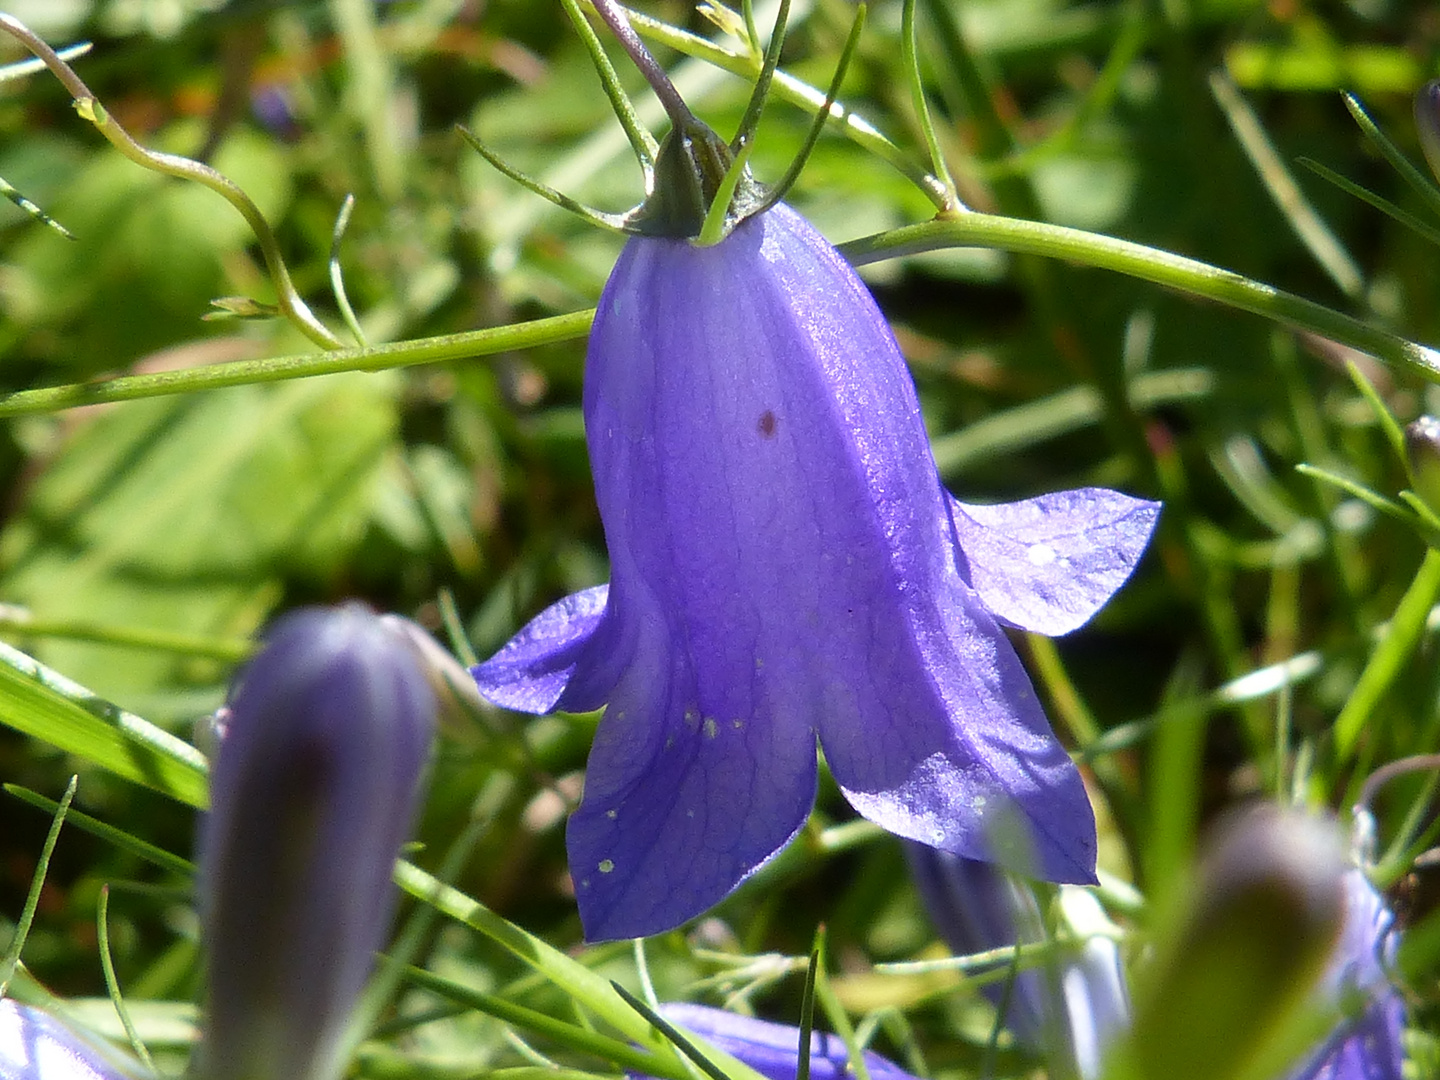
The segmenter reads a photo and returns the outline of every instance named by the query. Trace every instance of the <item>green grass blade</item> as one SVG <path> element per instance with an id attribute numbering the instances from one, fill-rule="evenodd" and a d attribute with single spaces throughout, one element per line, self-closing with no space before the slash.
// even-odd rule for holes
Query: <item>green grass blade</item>
<path id="1" fill-rule="evenodd" d="M 0 643 L 0 723 L 115 773 L 201 809 L 208 804 L 206 760 L 195 748 L 141 718 L 124 711 L 16 649 Z"/>

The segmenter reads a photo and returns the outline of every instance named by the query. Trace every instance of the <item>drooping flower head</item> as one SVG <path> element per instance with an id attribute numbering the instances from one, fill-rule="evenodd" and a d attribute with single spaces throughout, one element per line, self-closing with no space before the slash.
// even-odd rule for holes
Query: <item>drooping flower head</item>
<path id="1" fill-rule="evenodd" d="M 40 1008 L 5 998 L 0 1000 L 0 1080 L 135 1080 L 149 1075 L 137 1062 L 128 1060 L 118 1051 L 78 1032 L 61 1018 Z"/>
<path id="2" fill-rule="evenodd" d="M 611 565 L 611 581 L 548 608 L 474 673 L 482 693 L 496 704 L 528 712 L 605 710 L 587 766 L 584 798 L 567 827 L 570 865 L 587 939 L 624 938 L 668 930 L 718 902 L 797 833 L 809 813 L 817 786 L 817 742 L 844 795 L 860 813 L 899 835 L 976 859 L 1007 860 L 1053 881 L 1093 881 L 1094 821 L 1079 774 L 1053 735 L 1003 625 L 1060 634 L 1082 625 L 1130 574 L 1154 527 L 1158 505 L 1100 489 L 1083 489 L 1002 506 L 967 506 L 940 485 L 910 374 L 887 323 L 853 269 L 800 215 L 782 203 L 740 219 L 721 242 L 701 247 L 686 236 L 638 235 L 629 240 L 602 293 L 587 352 L 583 403 L 587 443 Z"/>
<path id="3" fill-rule="evenodd" d="M 395 898 L 391 877 L 394 859 L 412 823 L 435 720 L 436 701 L 418 655 L 407 636 L 359 604 L 338 609 L 304 609 L 279 619 L 235 687 L 212 778 L 211 808 L 201 827 L 199 895 L 209 992 L 200 1074 L 207 1080 L 334 1080 L 344 1063 L 337 1059 L 344 1027 L 389 927 Z"/>

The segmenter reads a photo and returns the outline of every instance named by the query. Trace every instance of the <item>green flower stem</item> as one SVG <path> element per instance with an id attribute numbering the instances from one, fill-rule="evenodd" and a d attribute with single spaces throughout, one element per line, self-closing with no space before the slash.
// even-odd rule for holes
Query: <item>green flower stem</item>
<path id="1" fill-rule="evenodd" d="M 1440 351 L 1410 341 L 1332 309 L 1230 271 L 1144 245 L 1063 226 L 978 213 L 943 215 L 929 222 L 895 230 L 840 245 L 841 252 L 856 265 L 945 248 L 973 246 L 998 248 L 1020 254 L 1036 254 L 1117 272 L 1260 315 L 1297 329 L 1306 330 L 1372 355 L 1397 369 L 1440 383 Z"/>
<path id="2" fill-rule="evenodd" d="M 966 212 L 860 239 L 839 247 L 856 266 L 943 248 L 977 246 L 1045 256 L 1118 272 L 1259 315 L 1364 351 L 1401 370 L 1440 383 L 1440 353 L 1328 308 L 1227 270 L 1139 244 L 1071 228 L 992 215 Z M 349 371 L 373 371 L 472 358 L 580 338 L 588 332 L 595 311 L 591 309 L 519 324 L 373 347 L 236 362 L 141 375 L 122 376 L 0 395 L 0 418 L 57 411 L 78 406 L 155 397 Z"/>
<path id="3" fill-rule="evenodd" d="M 109 114 L 75 71 L 45 42 L 14 17 L 0 11 L 0 27 L 22 43 L 41 60 L 72 95 L 76 109 L 124 156 L 145 168 L 178 178 L 195 180 L 225 198 L 245 219 L 260 246 L 283 313 L 307 336 L 323 348 L 338 349 L 343 343 L 318 320 L 295 290 L 275 237 L 261 211 L 238 185 L 209 166 L 181 156 L 151 151 L 139 145 Z"/>
<path id="4" fill-rule="evenodd" d="M 583 337 L 588 331 L 595 309 L 501 327 L 385 345 L 209 365 L 174 371 L 116 377 L 0 395 L 0 418 L 55 411 L 86 405 L 133 400 L 352 371 L 377 371 L 436 362 L 460 360 Z"/>
<path id="5" fill-rule="evenodd" d="M 909 155 L 864 119 L 837 101 L 828 108 L 829 122 L 840 128 L 853 142 L 881 158 L 918 186 L 940 211 L 952 204 L 945 184 L 916 164 Z M 631 24 L 640 35 L 668 46 L 683 54 L 703 61 L 730 73 L 752 81 L 759 76 L 764 60 L 754 55 L 733 53 L 705 39 L 638 12 L 625 9 Z M 826 93 L 777 69 L 770 87 L 774 95 L 813 114 L 825 109 Z"/>

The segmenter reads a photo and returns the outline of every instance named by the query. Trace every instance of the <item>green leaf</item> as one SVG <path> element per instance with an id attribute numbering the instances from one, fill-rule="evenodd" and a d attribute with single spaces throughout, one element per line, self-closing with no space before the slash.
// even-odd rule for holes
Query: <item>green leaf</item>
<path id="1" fill-rule="evenodd" d="M 30 657 L 6 645 L 0 643 L 0 723 L 131 780 L 201 809 L 208 805 L 207 779 L 208 767 L 202 755 L 191 746 L 133 714 L 127 713 Z"/>

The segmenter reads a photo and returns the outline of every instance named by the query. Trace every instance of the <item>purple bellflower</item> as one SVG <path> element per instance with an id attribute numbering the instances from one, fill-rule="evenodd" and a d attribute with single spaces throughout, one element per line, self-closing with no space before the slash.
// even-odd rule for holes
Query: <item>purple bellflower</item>
<path id="1" fill-rule="evenodd" d="M 1344 876 L 1345 914 L 1340 937 L 1324 976 L 1322 991 L 1326 998 L 1345 1012 L 1346 1017 L 1319 1049 L 1291 1074 L 1290 1080 L 1401 1080 L 1404 1060 L 1402 1033 L 1405 1022 L 1405 1005 L 1389 978 L 1398 942 L 1393 915 L 1361 869 L 1351 868 Z"/>
<path id="2" fill-rule="evenodd" d="M 126 1060 L 120 1052 L 82 1035 L 61 1019 L 42 1009 L 5 998 L 0 1000 L 0 1080 L 131 1080 L 148 1075 L 138 1063 Z"/>
<path id="3" fill-rule="evenodd" d="M 997 1008 L 1006 1008 L 1001 1020 L 1022 1047 L 1048 1061 L 1053 1076 L 1095 1080 L 1100 1076 L 1105 1052 L 1130 1026 L 1129 998 L 1118 948 L 1113 938 L 1094 933 L 1048 963 L 1017 972 L 1009 987 L 991 984 L 983 990 Z M 1020 945 L 1043 943 L 1049 936 L 1032 890 L 996 866 L 913 843 L 905 844 L 916 888 L 935 926 L 955 955 L 975 954 Z M 1098 904 L 1087 890 L 1064 888 L 1059 906 L 1072 930 L 1082 936 L 1106 921 Z"/>
<path id="4" fill-rule="evenodd" d="M 240 675 L 212 775 L 211 808 L 200 830 L 199 901 L 207 959 L 209 999 L 200 1073 L 207 1080 L 334 1080 L 344 1063 L 339 1059 L 345 1025 L 388 929 L 396 898 L 391 878 L 395 857 L 412 824 L 437 706 L 420 657 L 406 635 L 358 604 L 334 609 L 304 609 L 277 621 L 259 652 Z"/>
<path id="5" fill-rule="evenodd" d="M 1101 489 L 1081 489 L 993 507 L 960 504 L 940 484 L 912 380 L 890 328 L 853 268 L 799 213 L 741 182 L 723 240 L 704 246 L 692 242 L 730 150 L 691 114 L 611 4 L 596 4 L 666 103 L 675 124 L 657 159 L 658 184 L 603 290 L 587 349 L 583 401 L 587 443 L 611 565 L 610 584 L 575 594 L 546 609 L 473 673 L 482 694 L 496 704 L 527 713 L 605 709 L 590 755 L 582 803 L 567 823 L 569 862 L 586 937 L 594 942 L 669 930 L 717 903 L 797 834 L 812 807 L 817 785 L 817 742 L 846 798 L 861 814 L 896 834 L 976 859 L 999 859 L 1055 881 L 1092 882 L 1097 839 L 1081 776 L 1052 732 L 1004 626 L 1057 635 L 1080 627 L 1129 577 L 1155 526 L 1159 505 Z"/>
<path id="6" fill-rule="evenodd" d="M 748 1017 L 724 1010 L 692 1003 L 671 1003 L 661 1006 L 660 1014 L 667 1020 L 736 1058 L 770 1080 L 797 1080 L 801 1031 L 796 1027 Z M 845 1080 L 853 1075 L 846 1046 L 837 1036 L 812 1030 L 809 1057 L 810 1080 Z M 917 1080 L 913 1076 L 879 1054 L 867 1051 L 862 1055 L 871 1080 Z M 639 1074 L 631 1074 L 633 1080 L 640 1080 Z"/>

